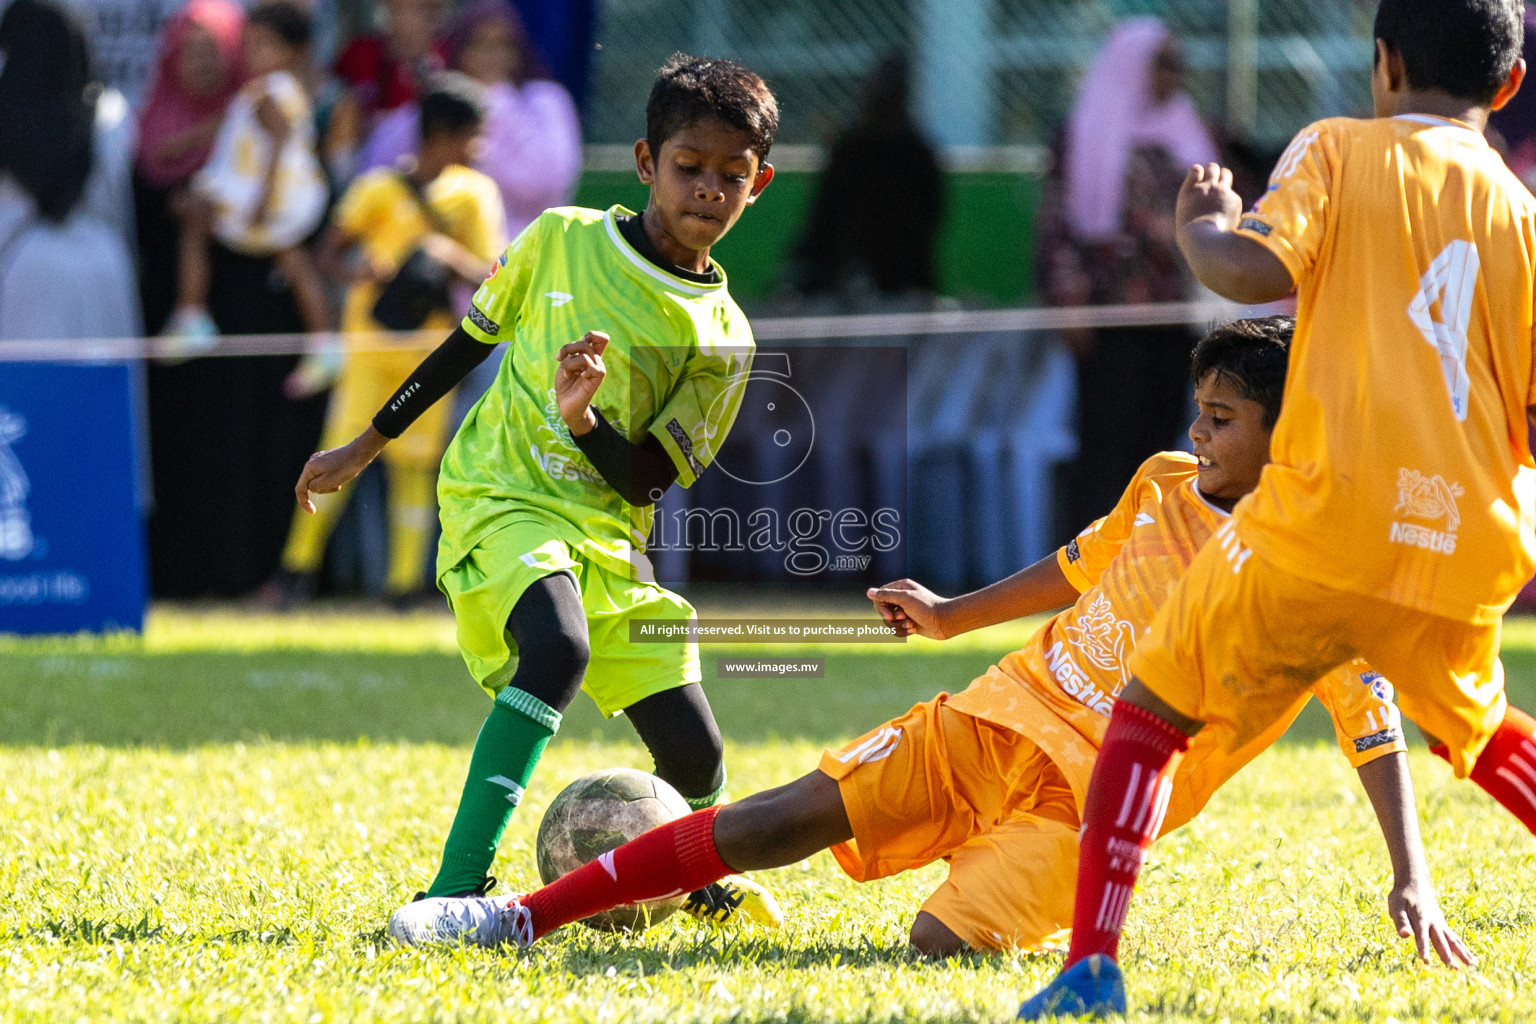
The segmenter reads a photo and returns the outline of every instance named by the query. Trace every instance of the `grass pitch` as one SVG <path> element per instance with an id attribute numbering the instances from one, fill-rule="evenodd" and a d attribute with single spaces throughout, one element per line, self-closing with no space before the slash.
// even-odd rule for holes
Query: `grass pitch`
<path id="1" fill-rule="evenodd" d="M 1057 957 L 965 957 L 929 964 L 906 953 L 906 926 L 943 866 L 863 887 L 847 881 L 827 854 L 760 877 L 778 892 L 790 920 L 784 930 L 714 933 L 679 915 L 643 935 L 617 938 L 572 927 L 528 953 L 395 950 L 381 932 L 389 911 L 428 879 L 452 814 L 474 733 L 487 708 L 453 650 L 451 621 L 436 616 L 269 618 L 160 610 L 143 639 L 0 641 L 0 985 L 0 1020 L 341 1021 L 1003 1021 L 1057 969 Z M 1518 824 L 1420 748 L 1411 755 L 1432 867 L 1448 914 L 1483 962 L 1462 974 L 1418 965 L 1382 912 L 1391 874 L 1368 804 L 1317 713 L 1218 795 L 1205 815 L 1156 847 L 1123 945 L 1134 1020 L 1335 1021 L 1536 1019 L 1536 843 Z M 743 794 L 810 771 L 822 747 L 865 731 L 939 689 L 957 689 L 1029 632 L 1022 624 L 942 644 L 753 649 L 754 653 L 825 655 L 825 680 L 709 680 L 719 648 L 705 648 L 706 682 L 727 740 L 732 792 Z M 567 780 L 600 766 L 650 764 L 623 721 L 606 723 L 579 697 L 508 833 L 496 869 L 507 891 L 537 883 L 531 847 L 542 808 Z M 1514 700 L 1536 708 L 1536 625 L 1512 621 L 1504 646 Z"/>

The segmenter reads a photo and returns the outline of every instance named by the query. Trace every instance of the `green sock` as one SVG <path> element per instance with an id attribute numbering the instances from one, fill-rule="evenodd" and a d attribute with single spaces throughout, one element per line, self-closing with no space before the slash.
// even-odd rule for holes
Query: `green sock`
<path id="1" fill-rule="evenodd" d="M 691 809 L 695 811 L 703 810 L 716 804 L 723 797 L 726 787 L 726 772 L 722 764 L 721 771 L 721 781 L 719 786 L 711 793 L 701 797 L 685 799 Z"/>
<path id="2" fill-rule="evenodd" d="M 500 691 L 477 738 L 461 800 L 444 849 L 441 868 L 427 893 L 429 897 L 454 895 L 477 889 L 488 873 L 504 831 L 548 743 L 559 728 L 561 713 L 527 693 L 509 686 Z"/>

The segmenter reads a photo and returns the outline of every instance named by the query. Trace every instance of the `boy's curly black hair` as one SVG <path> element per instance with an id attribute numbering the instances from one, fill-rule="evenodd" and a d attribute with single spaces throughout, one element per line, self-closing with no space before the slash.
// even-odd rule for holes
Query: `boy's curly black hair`
<path id="1" fill-rule="evenodd" d="M 1487 105 L 1507 79 L 1522 50 L 1524 4 L 1519 0 L 1381 0 L 1375 16 L 1374 35 L 1402 57 L 1409 84 L 1415 89 L 1438 89 L 1452 96 Z"/>
<path id="2" fill-rule="evenodd" d="M 1197 343 L 1193 350 L 1191 379 L 1197 385 L 1212 371 L 1236 389 L 1244 398 L 1258 402 L 1263 408 L 1263 426 L 1272 429 L 1278 417 L 1284 392 L 1290 344 L 1294 333 L 1295 319 L 1291 316 L 1279 315 L 1259 318 L 1240 319 L 1214 328 Z"/>
<path id="3" fill-rule="evenodd" d="M 730 60 L 698 57 L 676 52 L 659 70 L 649 97 L 646 110 L 646 138 L 654 158 L 659 156 L 661 144 L 689 125 L 702 120 L 715 119 L 748 134 L 751 140 L 751 148 L 761 162 L 766 159 L 778 126 L 779 113 L 776 99 L 762 78 L 747 68 Z"/>

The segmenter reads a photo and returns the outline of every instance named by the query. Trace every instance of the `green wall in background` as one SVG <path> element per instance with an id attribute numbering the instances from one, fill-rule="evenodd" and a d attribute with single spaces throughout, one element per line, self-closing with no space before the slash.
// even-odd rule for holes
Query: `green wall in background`
<path id="1" fill-rule="evenodd" d="M 1042 183 L 1038 175 L 996 171 L 958 171 L 945 174 L 947 207 L 939 245 L 941 291 L 970 305 L 1026 305 L 1034 298 L 1035 213 Z M 789 253 L 799 237 L 818 176 L 812 172 L 780 172 L 758 202 L 749 209 L 713 253 L 728 273 L 732 295 L 744 301 L 765 296 L 774 291 Z M 617 203 L 637 211 L 646 203 L 647 191 L 630 171 L 587 171 L 581 177 L 575 203 L 601 209 Z M 903 210 L 890 210 L 891 216 L 902 217 Z"/>

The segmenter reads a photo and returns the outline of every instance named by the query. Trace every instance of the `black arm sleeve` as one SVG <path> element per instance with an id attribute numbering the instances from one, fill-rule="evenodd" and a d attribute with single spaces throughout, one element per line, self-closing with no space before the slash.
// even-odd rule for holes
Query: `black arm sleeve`
<path id="1" fill-rule="evenodd" d="M 373 418 L 373 427 L 386 438 L 397 438 L 427 409 L 451 390 L 488 357 L 496 346 L 480 342 L 458 326 L 442 344 L 427 356 Z"/>
<path id="2" fill-rule="evenodd" d="M 641 445 L 633 444 L 608 423 L 599 410 L 593 407 L 596 427 L 582 436 L 572 438 L 576 445 L 612 488 L 631 505 L 638 506 L 653 504 L 677 478 L 679 472 L 659 440 L 650 434 Z"/>

